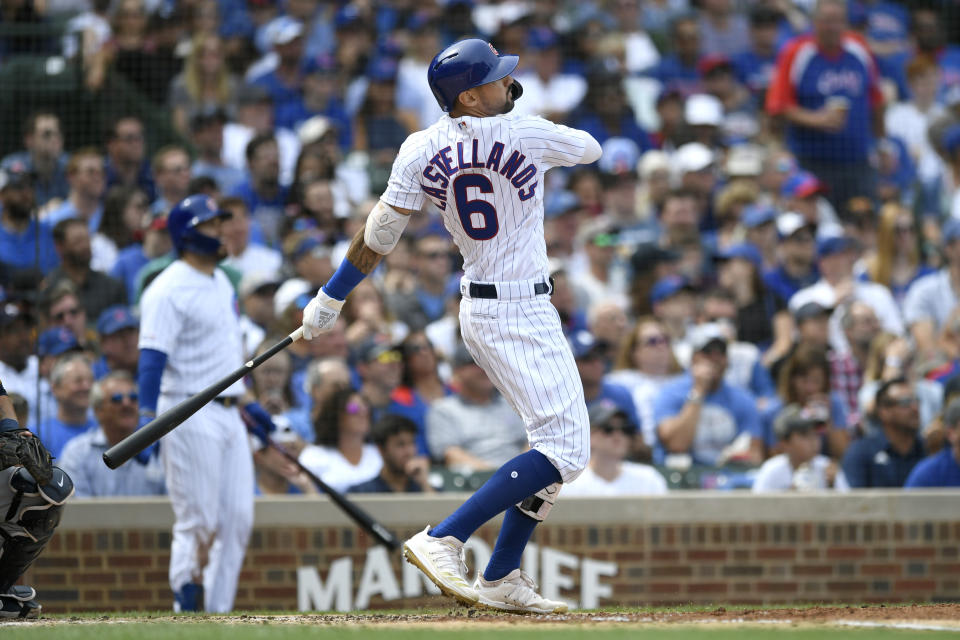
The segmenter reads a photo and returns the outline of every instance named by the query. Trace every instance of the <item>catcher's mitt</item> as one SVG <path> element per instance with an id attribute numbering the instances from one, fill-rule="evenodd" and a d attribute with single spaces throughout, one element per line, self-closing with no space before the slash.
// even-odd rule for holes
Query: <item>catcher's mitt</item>
<path id="1" fill-rule="evenodd" d="M 41 487 L 50 481 L 52 474 L 52 457 L 38 438 L 21 435 L 25 430 L 19 430 L 0 432 L 0 470 L 13 466 L 20 465 L 26 468 Z"/>

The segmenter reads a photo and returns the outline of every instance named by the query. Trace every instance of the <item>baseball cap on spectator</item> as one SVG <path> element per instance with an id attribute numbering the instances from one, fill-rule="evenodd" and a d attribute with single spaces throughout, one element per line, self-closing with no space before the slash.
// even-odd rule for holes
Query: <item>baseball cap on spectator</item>
<path id="1" fill-rule="evenodd" d="M 757 145 L 751 144 L 741 144 L 731 148 L 727 155 L 727 159 L 725 165 L 725 171 L 730 178 L 739 177 L 757 177 L 762 173 L 764 154 L 763 149 Z"/>
<path id="2" fill-rule="evenodd" d="M 559 46 L 559 40 L 557 35 L 552 29 L 545 27 L 534 27 L 529 30 L 527 43 L 529 48 L 538 51 L 548 50 Z"/>
<path id="3" fill-rule="evenodd" d="M 817 240 L 817 257 L 820 258 L 837 254 L 846 251 L 854 249 L 858 247 L 857 241 L 852 237 L 844 235 L 836 235 L 823 237 Z"/>
<path id="4" fill-rule="evenodd" d="M 396 346 L 392 344 L 386 336 L 380 335 L 376 335 L 365 340 L 352 350 L 353 360 L 357 363 L 368 363 L 376 361 L 381 362 L 401 362 L 402 356 Z"/>
<path id="5" fill-rule="evenodd" d="M 640 149 L 634 141 L 624 137 L 610 137 L 602 144 L 602 153 L 598 165 L 601 172 L 609 174 L 623 175 L 633 173 L 640 157 Z"/>
<path id="6" fill-rule="evenodd" d="M 476 364 L 470 352 L 462 342 L 457 342 L 457 343 L 451 358 L 451 364 L 453 368 L 457 368 Z"/>
<path id="7" fill-rule="evenodd" d="M 589 331 L 583 330 L 575 332 L 569 336 L 568 341 L 575 359 L 580 359 L 598 355 L 605 355 L 608 346 L 605 342 L 597 340 Z"/>
<path id="8" fill-rule="evenodd" d="M 943 134 L 943 147 L 947 154 L 952 156 L 957 149 L 960 149 L 960 124 L 949 127 Z"/>
<path id="9" fill-rule="evenodd" d="M 335 29 L 344 29 L 356 27 L 360 27 L 363 22 L 359 9 L 353 3 L 349 3 L 342 6 L 336 13 L 334 17 L 334 25 Z"/>
<path id="10" fill-rule="evenodd" d="M 728 337 L 721 324 L 710 322 L 691 327 L 688 334 L 689 340 L 694 353 L 699 352 L 707 349 L 714 345 L 719 344 L 726 348 L 728 344 Z"/>
<path id="11" fill-rule="evenodd" d="M 305 74 L 322 73 L 331 73 L 336 71 L 337 67 L 336 59 L 328 53 L 320 53 L 307 58 L 303 65 L 303 70 Z"/>
<path id="12" fill-rule="evenodd" d="M 280 286 L 281 280 L 277 278 L 275 274 L 267 272 L 249 271 L 244 274 L 239 286 L 239 294 L 242 299 L 254 294 L 265 294 L 269 292 L 272 296 Z"/>
<path id="13" fill-rule="evenodd" d="M 257 85 L 244 84 L 238 88 L 236 100 L 238 105 L 248 105 L 266 103 L 272 103 L 272 99 L 269 93 L 264 87 Z"/>
<path id="14" fill-rule="evenodd" d="M 609 425 L 615 425 L 628 428 L 635 431 L 636 427 L 630 419 L 628 414 L 624 410 L 611 400 L 607 398 L 603 398 L 593 403 L 588 410 L 588 414 L 591 430 L 599 429 Z"/>
<path id="15" fill-rule="evenodd" d="M 770 206 L 754 204 L 745 207 L 742 212 L 741 217 L 741 221 L 744 227 L 748 229 L 752 229 L 767 223 L 773 222 L 777 218 L 778 214 L 777 210 Z"/>
<path id="16" fill-rule="evenodd" d="M 788 177 L 781 187 L 781 195 L 785 197 L 801 198 L 805 198 L 825 191 L 825 186 L 814 174 L 800 169 Z"/>
<path id="17" fill-rule="evenodd" d="M 684 278 L 680 276 L 668 276 L 657 281 L 652 288 L 649 295 L 651 304 L 656 304 L 672 297 L 682 291 L 694 291 L 692 285 Z"/>
<path id="18" fill-rule="evenodd" d="M 226 123 L 228 119 L 225 112 L 219 107 L 215 107 L 201 109 L 194 114 L 190 120 L 190 129 L 195 132 L 200 130 L 211 124 L 218 123 L 222 124 Z"/>
<path id="19" fill-rule="evenodd" d="M 697 65 L 697 69 L 701 76 L 705 77 L 718 70 L 723 70 L 731 72 L 733 68 L 730 60 L 727 56 L 718 54 L 708 55 L 701 58 Z"/>
<path id="20" fill-rule="evenodd" d="M 17 162 L 8 166 L 4 169 L 0 171 L 0 191 L 10 188 L 29 188 L 32 184 L 32 176 L 23 162 Z"/>
<path id="21" fill-rule="evenodd" d="M 290 249 L 288 256 L 294 264 L 303 257 L 313 252 L 320 254 L 325 253 L 329 256 L 330 250 L 321 239 L 311 235 L 306 235 L 298 240 Z"/>
<path id="22" fill-rule="evenodd" d="M 581 208 L 582 204 L 578 196 L 571 191 L 563 190 L 556 190 L 551 192 L 545 197 L 544 208 L 545 219 L 552 219 L 577 210 Z"/>
<path id="23" fill-rule="evenodd" d="M 747 243 L 738 243 L 726 247 L 717 252 L 714 259 L 720 262 L 737 258 L 746 260 L 754 264 L 758 269 L 762 267 L 762 256 L 759 251 L 754 245 Z"/>
<path id="24" fill-rule="evenodd" d="M 631 265 L 635 273 L 645 273 L 653 270 L 660 264 L 666 262 L 674 262 L 680 259 L 681 254 L 675 251 L 664 248 L 655 243 L 649 242 L 638 245 L 631 258 Z"/>
<path id="25" fill-rule="evenodd" d="M 669 154 L 660 150 L 647 150 L 641 157 L 637 167 L 638 172 L 641 180 L 647 180 L 657 171 L 665 170 L 669 171 L 671 167 L 670 158 Z"/>
<path id="26" fill-rule="evenodd" d="M 309 282 L 301 278 L 290 278 L 283 283 L 277 290 L 274 296 L 274 312 L 278 317 L 302 294 L 312 292 L 312 288 Z"/>
<path id="27" fill-rule="evenodd" d="M 815 301 L 811 301 L 805 303 L 795 310 L 793 314 L 794 320 L 798 325 L 807 320 L 818 317 L 831 315 L 832 309 L 824 306 Z"/>
<path id="28" fill-rule="evenodd" d="M 719 126 L 723 123 L 724 111 L 723 106 L 719 99 L 714 96 L 707 94 L 694 94 L 687 98 L 684 109 L 684 119 L 686 123 L 692 126 Z"/>
<path id="29" fill-rule="evenodd" d="M 53 327 L 41 333 L 38 339 L 37 349 L 39 357 L 52 356 L 58 356 L 69 351 L 81 349 L 78 340 L 71 330 L 65 327 Z"/>
<path id="30" fill-rule="evenodd" d="M 102 336 L 108 336 L 124 329 L 135 328 L 139 328 L 139 321 L 133 314 L 128 307 L 121 305 L 114 305 L 104 310 L 99 316 L 96 327 L 98 334 Z"/>
<path id="31" fill-rule="evenodd" d="M 304 121 L 297 130 L 297 135 L 300 142 L 301 146 L 306 146 L 321 140 L 329 133 L 336 131 L 336 125 L 330 118 L 320 115 L 316 115 Z"/>
<path id="32" fill-rule="evenodd" d="M 941 237 L 944 244 L 950 243 L 960 238 L 960 219 L 950 217 L 943 226 Z"/>
<path id="33" fill-rule="evenodd" d="M 778 233 L 781 239 L 790 237 L 799 231 L 810 226 L 801 214 L 794 212 L 786 212 L 776 217 L 776 225 Z"/>
<path id="34" fill-rule="evenodd" d="M 288 44 L 297 38 L 303 36 L 303 24 L 292 18 L 285 16 L 274 21 L 268 28 L 271 29 L 269 42 L 274 46 Z"/>
<path id="35" fill-rule="evenodd" d="M 0 305 L 0 328 L 8 326 L 19 320 L 23 320 L 30 324 L 34 324 L 34 319 L 32 315 L 24 310 L 16 303 L 8 303 Z"/>
<path id="36" fill-rule="evenodd" d="M 773 429 L 778 440 L 786 440 L 792 433 L 804 433 L 821 428 L 826 425 L 829 416 L 818 407 L 803 407 L 797 404 L 790 404 L 780 411 L 774 420 Z"/>
<path id="37" fill-rule="evenodd" d="M 702 171 L 710 167 L 714 161 L 714 153 L 707 146 L 697 142 L 692 142 L 683 145 L 677 149 L 674 155 L 674 165 L 677 171 L 681 175 L 691 172 L 697 172 Z"/>
<path id="38" fill-rule="evenodd" d="M 381 56 L 372 60 L 367 67 L 366 74 L 370 82 L 392 82 L 396 80 L 398 69 L 398 65 L 395 59 L 385 56 Z"/>

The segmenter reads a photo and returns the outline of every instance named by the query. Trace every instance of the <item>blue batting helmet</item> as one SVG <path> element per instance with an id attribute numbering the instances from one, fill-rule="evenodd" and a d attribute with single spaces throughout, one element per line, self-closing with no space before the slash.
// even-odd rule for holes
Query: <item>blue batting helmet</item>
<path id="1" fill-rule="evenodd" d="M 195 253 L 207 255 L 215 255 L 218 251 L 221 244 L 219 240 L 196 231 L 197 226 L 204 222 L 217 217 L 227 218 L 232 215 L 228 212 L 220 209 L 216 202 L 207 195 L 194 194 L 179 202 L 171 211 L 168 217 L 167 226 L 176 252 L 181 253 L 185 250 Z"/>
<path id="2" fill-rule="evenodd" d="M 428 82 L 433 93 L 443 111 L 448 112 L 453 109 L 459 94 L 466 90 L 501 79 L 513 72 L 518 64 L 519 58 L 515 55 L 500 55 L 492 45 L 482 39 L 465 39 L 451 45 L 436 55 L 430 64 L 428 72 Z M 519 96 L 519 92 L 515 92 L 514 99 Z"/>

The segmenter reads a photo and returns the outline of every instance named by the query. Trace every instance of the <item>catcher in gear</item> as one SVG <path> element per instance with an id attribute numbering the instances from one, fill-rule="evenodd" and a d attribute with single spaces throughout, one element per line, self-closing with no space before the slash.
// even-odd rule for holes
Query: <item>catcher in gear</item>
<path id="1" fill-rule="evenodd" d="M 52 457 L 40 441 L 30 432 L 19 425 L 7 394 L 0 381 L 0 618 L 36 618 L 42 606 L 36 601 L 36 592 L 32 587 L 14 584 L 36 559 L 49 541 L 59 523 L 63 504 L 73 493 L 72 480 L 60 469 L 52 465 Z"/>

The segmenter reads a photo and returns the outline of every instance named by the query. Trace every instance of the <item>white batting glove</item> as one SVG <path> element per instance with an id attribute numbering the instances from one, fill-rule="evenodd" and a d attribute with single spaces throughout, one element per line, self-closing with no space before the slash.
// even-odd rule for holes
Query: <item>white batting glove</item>
<path id="1" fill-rule="evenodd" d="M 308 303 L 303 312 L 303 335 L 305 339 L 309 340 L 316 336 L 331 330 L 339 317 L 344 301 L 337 300 L 329 296 L 321 289 L 313 299 Z"/>

